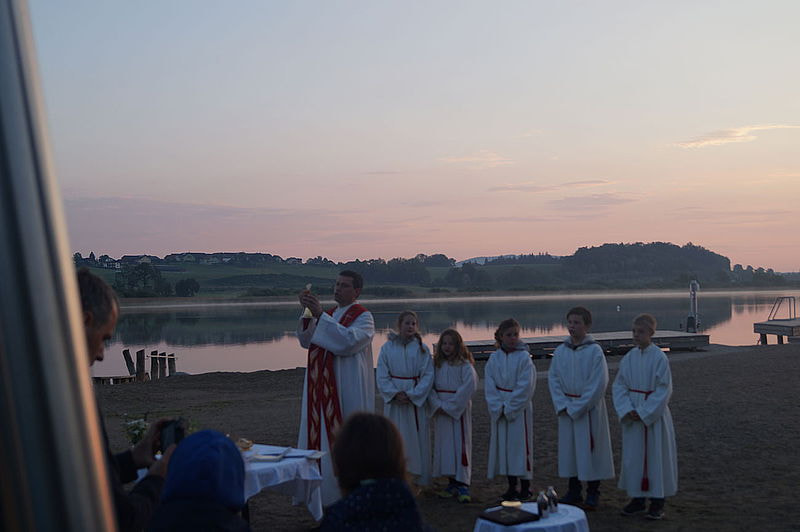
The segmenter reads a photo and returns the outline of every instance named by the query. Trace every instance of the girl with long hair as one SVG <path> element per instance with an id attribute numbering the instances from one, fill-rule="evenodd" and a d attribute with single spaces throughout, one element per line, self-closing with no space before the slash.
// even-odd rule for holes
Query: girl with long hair
<path id="1" fill-rule="evenodd" d="M 377 388 L 384 401 L 384 414 L 395 423 L 403 439 L 409 473 L 417 476 L 416 483 L 420 485 L 427 485 L 430 481 L 430 437 L 428 417 L 423 409 L 433 385 L 434 376 L 433 361 L 429 350 L 423 342 L 419 333 L 419 324 L 417 314 L 407 309 L 399 315 L 397 323 L 398 332 L 390 332 L 387 342 L 381 347 L 376 373 Z"/>
<path id="2" fill-rule="evenodd" d="M 455 329 L 448 329 L 442 332 L 436 345 L 434 357 L 435 376 L 433 389 L 428 400 L 432 416 L 434 432 L 434 445 L 432 477 L 447 476 L 450 484 L 446 488 L 438 492 L 439 496 L 446 498 L 454 497 L 461 503 L 472 502 L 469 491 L 472 463 L 472 397 L 476 390 L 478 382 L 472 355 L 465 345 L 461 336 Z"/>

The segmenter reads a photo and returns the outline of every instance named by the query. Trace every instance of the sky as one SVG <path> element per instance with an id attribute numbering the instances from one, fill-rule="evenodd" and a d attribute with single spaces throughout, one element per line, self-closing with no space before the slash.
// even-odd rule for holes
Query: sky
<path id="1" fill-rule="evenodd" d="M 729 257 L 735 263 L 784 271 L 800 271 L 800 71 L 798 67 L 800 2 L 793 1 L 395 1 L 209 1 L 203 0 L 83 1 L 29 0 L 55 169 L 62 191 L 73 250 L 111 255 L 184 252 L 248 251 L 306 258 L 321 255 L 336 260 L 444 253 L 459 260 L 475 256 L 543 252 L 560 255 L 607 242 L 692 242 Z"/>

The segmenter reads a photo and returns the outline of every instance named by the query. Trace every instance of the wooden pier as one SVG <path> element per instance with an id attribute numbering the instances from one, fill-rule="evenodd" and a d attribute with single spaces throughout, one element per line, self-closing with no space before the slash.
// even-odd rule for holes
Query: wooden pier
<path id="1" fill-rule="evenodd" d="M 709 345 L 709 335 L 705 334 L 666 330 L 658 330 L 651 341 L 663 349 L 668 348 L 672 350 L 695 350 Z M 592 333 L 592 337 L 603 349 L 608 354 L 614 354 L 626 351 L 635 346 L 630 331 L 619 331 L 615 332 L 608 332 Z M 528 346 L 533 358 L 546 358 L 551 356 L 556 347 L 562 343 L 567 336 L 562 335 L 558 336 L 549 336 L 521 338 Z M 476 359 L 486 359 L 496 348 L 493 341 L 465 341 L 466 345 Z"/>
<path id="2" fill-rule="evenodd" d="M 177 374 L 176 365 L 176 357 L 174 353 L 168 354 L 164 352 L 152 351 L 149 356 L 151 363 L 151 370 L 149 374 L 145 370 L 145 349 L 136 351 L 136 357 L 135 364 L 129 349 L 124 349 L 122 353 L 129 375 L 120 376 L 98 377 L 93 377 L 94 382 L 98 384 L 109 385 L 133 382 L 141 382 L 168 377 Z"/>
<path id="3" fill-rule="evenodd" d="M 760 335 L 760 343 L 767 346 L 767 335 L 776 335 L 778 344 L 784 344 L 783 336 L 787 337 L 790 342 L 796 342 L 795 338 L 800 337 L 800 318 L 795 318 L 791 319 L 771 319 L 766 321 L 754 323 L 754 332 Z"/>

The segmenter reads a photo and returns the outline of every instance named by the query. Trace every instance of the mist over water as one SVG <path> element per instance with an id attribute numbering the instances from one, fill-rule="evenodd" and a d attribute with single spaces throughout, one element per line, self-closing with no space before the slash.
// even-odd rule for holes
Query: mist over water
<path id="1" fill-rule="evenodd" d="M 217 371 L 248 371 L 286 369 L 305 365 L 306 354 L 294 336 L 300 310 L 298 305 L 230 305 L 226 304 L 176 308 L 124 308 L 105 360 L 94 365 L 94 375 L 122 375 L 127 373 L 121 353 L 122 349 L 173 352 L 178 356 L 178 370 L 190 373 Z M 514 317 L 522 324 L 524 337 L 566 334 L 563 315 L 571 306 L 584 305 L 592 311 L 594 319 L 593 332 L 628 331 L 633 317 L 647 311 L 657 317 L 659 329 L 683 330 L 690 305 L 687 293 L 609 294 L 594 293 L 511 298 L 501 297 L 375 302 L 364 302 L 374 315 L 377 333 L 372 345 L 375 357 L 401 310 L 412 309 L 419 314 L 424 340 L 429 344 L 436 341 L 441 330 L 450 327 L 458 329 L 466 340 L 490 340 L 497 324 L 507 317 Z M 800 296 L 800 291 L 763 291 L 731 293 L 699 293 L 701 332 L 711 335 L 710 342 L 731 345 L 754 345 L 758 337 L 752 330 L 753 322 L 766 320 L 776 297 L 786 295 Z"/>

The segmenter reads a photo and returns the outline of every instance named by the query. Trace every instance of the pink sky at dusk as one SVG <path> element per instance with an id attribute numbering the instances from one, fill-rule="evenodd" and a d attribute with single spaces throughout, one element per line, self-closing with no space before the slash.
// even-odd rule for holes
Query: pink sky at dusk
<path id="1" fill-rule="evenodd" d="M 56 170 L 64 198 L 73 249 L 111 255 L 197 251 L 256 251 L 305 258 L 321 255 L 337 260 L 444 253 L 457 259 L 483 255 L 541 252 L 563 255 L 603 242 L 692 242 L 729 257 L 732 262 L 787 271 L 800 271 L 800 76 L 795 69 L 800 5 L 792 1 L 754 2 L 502 2 L 236 2 L 233 8 L 209 1 L 57 4 L 36 0 L 31 5 Z"/>

